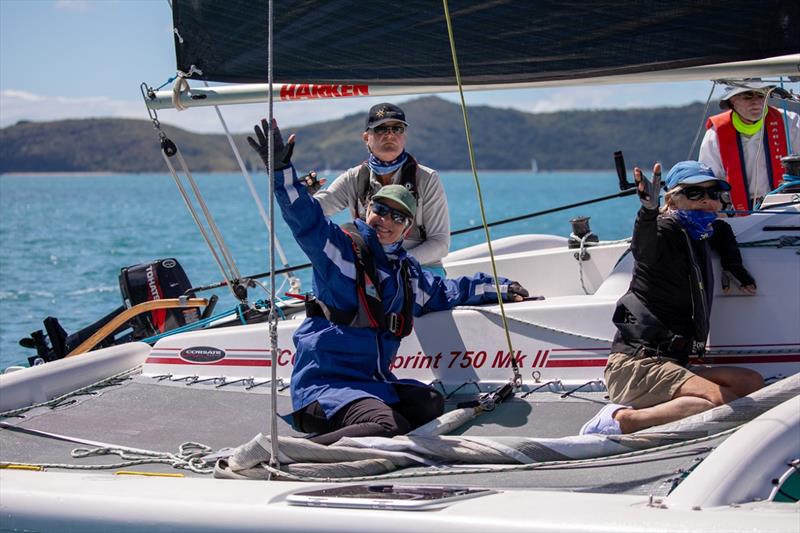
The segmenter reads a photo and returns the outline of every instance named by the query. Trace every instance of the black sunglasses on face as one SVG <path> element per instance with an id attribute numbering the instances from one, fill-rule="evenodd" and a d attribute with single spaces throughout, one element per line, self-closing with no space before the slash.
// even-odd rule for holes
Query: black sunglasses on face
<path id="1" fill-rule="evenodd" d="M 688 199 L 694 201 L 702 200 L 706 196 L 712 200 L 719 200 L 723 191 L 717 187 L 707 188 L 698 186 L 690 187 L 681 188 L 681 190 L 677 192 L 684 195 Z"/>
<path id="2" fill-rule="evenodd" d="M 390 132 L 397 135 L 403 134 L 406 130 L 405 126 L 400 125 L 390 126 L 380 125 L 373 128 L 372 129 L 375 134 L 380 135 L 384 135 Z"/>
<path id="3" fill-rule="evenodd" d="M 381 217 L 386 217 L 387 215 L 391 215 L 391 219 L 398 224 L 405 224 L 409 217 L 405 214 L 382 203 L 377 201 L 373 201 L 371 209 L 375 214 Z"/>

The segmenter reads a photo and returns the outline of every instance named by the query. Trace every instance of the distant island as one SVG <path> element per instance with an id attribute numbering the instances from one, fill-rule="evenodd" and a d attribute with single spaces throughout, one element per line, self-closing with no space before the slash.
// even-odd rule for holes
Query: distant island
<path id="1" fill-rule="evenodd" d="M 622 149 L 630 169 L 635 164 L 649 166 L 656 160 L 668 165 L 687 158 L 692 141 L 700 125 L 704 106 L 699 103 L 685 106 L 644 109 L 590 111 L 567 111 L 534 114 L 485 106 L 470 107 L 469 111 L 478 167 L 482 169 L 529 170 L 534 159 L 539 171 L 560 170 L 605 170 L 613 168 L 612 152 Z M 152 126 L 148 121 L 128 119 L 82 119 L 47 122 L 21 122 L 0 130 L 0 173 L 25 172 L 166 172 Z M 469 164 L 460 106 L 430 95 L 403 104 L 411 127 L 407 149 L 423 164 L 439 170 L 469 169 Z M 353 114 L 340 119 L 294 128 L 304 142 L 293 160 L 299 170 L 345 169 L 365 159 L 366 153 L 360 137 L 363 127 L 363 114 Z M 239 168 L 223 135 L 198 134 L 164 124 L 164 130 L 179 147 L 192 170 L 198 172 L 235 171 Z M 246 143 L 246 134 L 236 134 L 236 141 L 248 165 L 256 169 L 261 163 Z"/>

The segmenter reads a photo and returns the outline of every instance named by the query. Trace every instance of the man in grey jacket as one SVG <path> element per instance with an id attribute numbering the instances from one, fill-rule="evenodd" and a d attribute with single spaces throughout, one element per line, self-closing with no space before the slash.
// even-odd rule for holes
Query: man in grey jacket
<path id="1" fill-rule="evenodd" d="M 383 185 L 400 184 L 406 187 L 415 197 L 417 204 L 416 214 L 411 232 L 405 239 L 403 247 L 422 264 L 423 268 L 444 277 L 441 259 L 449 252 L 450 238 L 450 226 L 447 199 L 438 173 L 434 170 L 419 164 L 405 149 L 408 124 L 402 109 L 392 103 L 380 103 L 370 109 L 362 137 L 369 153 L 368 160 L 344 172 L 326 189 L 319 191 L 314 195 L 321 205 L 326 216 L 331 216 L 345 209 L 349 210 L 353 218 L 365 218 L 370 199 Z"/>

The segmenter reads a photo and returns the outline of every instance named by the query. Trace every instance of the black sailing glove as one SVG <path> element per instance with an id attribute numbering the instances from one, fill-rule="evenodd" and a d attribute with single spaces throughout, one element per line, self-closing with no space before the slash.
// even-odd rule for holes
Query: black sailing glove
<path id="1" fill-rule="evenodd" d="M 652 181 L 648 179 L 645 175 L 639 168 L 635 168 L 634 173 L 634 179 L 637 186 L 637 191 L 641 204 L 645 209 L 656 210 L 659 208 L 659 197 L 661 185 L 661 167 L 657 164 L 654 168 L 654 172 Z"/>
<path id="2" fill-rule="evenodd" d="M 309 194 L 313 195 L 320 190 L 327 180 L 324 178 L 317 180 L 317 174 L 314 170 L 309 173 L 298 180 L 305 185 L 309 193 Z"/>
<path id="3" fill-rule="evenodd" d="M 294 141 L 291 135 L 288 143 L 284 144 L 277 122 L 273 118 L 273 127 L 274 171 L 283 170 L 291 166 L 291 158 L 294 147 Z M 268 140 L 266 135 L 269 129 L 266 119 L 262 119 L 260 128 L 257 124 L 254 129 L 257 141 L 248 136 L 247 140 L 250 145 L 259 155 L 267 169 L 269 164 L 269 149 Z"/>
<path id="4" fill-rule="evenodd" d="M 756 282 L 752 276 L 741 263 L 738 265 L 729 265 L 721 272 L 721 283 L 723 292 L 727 293 L 730 289 L 730 278 L 733 277 L 739 283 L 740 289 L 751 294 L 756 292 Z M 748 288 L 752 286 L 752 290 Z"/>
<path id="5" fill-rule="evenodd" d="M 508 285 L 505 300 L 508 301 L 521 301 L 529 296 L 529 292 L 517 282 L 515 281 Z"/>

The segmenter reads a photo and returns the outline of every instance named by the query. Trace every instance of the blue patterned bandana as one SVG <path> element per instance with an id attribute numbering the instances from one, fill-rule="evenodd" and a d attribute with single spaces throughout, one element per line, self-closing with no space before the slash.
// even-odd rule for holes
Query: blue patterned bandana
<path id="1" fill-rule="evenodd" d="M 408 155 L 404 150 L 397 158 L 391 161 L 385 162 L 377 158 L 374 154 L 370 153 L 368 160 L 368 165 L 377 175 L 385 175 L 394 173 L 397 170 L 406 162 Z"/>
<path id="2" fill-rule="evenodd" d="M 388 259 L 393 260 L 403 259 L 406 255 L 405 251 L 402 247 L 403 240 L 402 235 L 400 240 L 394 243 L 390 244 L 383 244 L 382 248 Z"/>
<path id="3" fill-rule="evenodd" d="M 717 217 L 716 213 L 712 211 L 698 210 L 674 210 L 669 213 L 688 233 L 693 240 L 701 240 L 709 238 L 713 233 L 713 228 L 712 223 Z"/>

